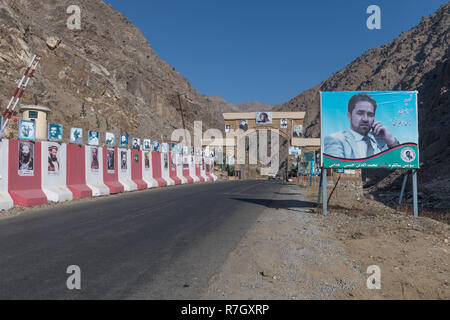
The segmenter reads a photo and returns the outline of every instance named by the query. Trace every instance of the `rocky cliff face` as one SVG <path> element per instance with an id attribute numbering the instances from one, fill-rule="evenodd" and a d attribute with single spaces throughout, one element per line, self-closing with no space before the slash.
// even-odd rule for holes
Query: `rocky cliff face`
<path id="1" fill-rule="evenodd" d="M 32 55 L 37 54 L 42 57 L 33 81 L 26 91 L 20 104 L 38 104 L 50 107 L 53 111 L 48 121 L 64 124 L 65 131 L 64 137 L 67 141 L 70 127 L 81 127 L 85 129 L 123 133 L 156 139 L 169 139 L 173 129 L 182 127 L 177 94 L 187 93 L 181 98 L 187 128 L 192 128 L 194 120 L 202 120 L 204 129 L 223 127 L 211 102 L 204 95 L 200 95 L 177 71 L 157 56 L 141 32 L 128 20 L 109 5 L 99 0 L 81 0 L 76 2 L 81 10 L 81 30 L 70 30 L 65 23 L 70 15 L 66 11 L 72 1 L 50 0 L 40 1 L 18 0 L 0 0 L 0 107 L 4 110 Z"/>
<path id="2" fill-rule="evenodd" d="M 316 86 L 300 94 L 283 105 L 279 109 L 286 110 L 307 111 L 305 125 L 307 137 L 320 137 L 320 118 L 319 114 L 320 104 L 319 91 L 364 90 L 419 90 L 419 114 L 420 156 L 423 170 L 419 175 L 423 188 L 429 187 L 429 192 L 439 191 L 447 192 L 448 199 L 450 181 L 449 177 L 450 167 L 450 132 L 449 128 L 450 122 L 450 64 L 449 60 L 450 30 L 450 2 L 439 8 L 436 12 L 429 17 L 424 17 L 418 26 L 402 34 L 390 43 L 370 50 L 347 66 Z M 376 174 L 369 184 L 380 181 Z M 383 187 L 392 187 L 390 182 Z M 445 186 L 443 191 L 440 186 Z"/>

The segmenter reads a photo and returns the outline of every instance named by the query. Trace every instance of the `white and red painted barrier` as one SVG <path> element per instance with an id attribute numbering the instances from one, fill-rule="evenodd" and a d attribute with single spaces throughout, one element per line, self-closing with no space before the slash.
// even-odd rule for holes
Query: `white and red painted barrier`
<path id="1" fill-rule="evenodd" d="M 102 159 L 103 155 L 103 151 L 101 147 L 85 146 L 85 168 L 86 182 L 88 186 L 92 191 L 92 195 L 95 196 L 109 195 L 110 193 L 109 188 L 104 184 L 103 173 L 103 163 Z"/>
<path id="2" fill-rule="evenodd" d="M 131 152 L 131 178 L 133 182 L 137 185 L 137 189 L 140 190 L 147 189 L 147 184 L 143 179 L 143 170 L 142 161 L 143 163 L 142 155 L 142 151 L 137 149 L 132 149 Z"/>
<path id="3" fill-rule="evenodd" d="M 132 181 L 131 168 L 131 151 L 128 149 L 120 148 L 118 149 L 119 161 L 119 175 L 118 173 L 119 182 L 124 186 L 124 190 L 127 191 L 134 191 L 138 189 L 136 183 Z"/>
<path id="4" fill-rule="evenodd" d="M 73 195 L 67 186 L 67 145 L 62 143 L 43 141 L 41 144 L 42 150 L 41 154 L 42 170 L 41 178 L 42 190 L 49 201 L 58 202 L 73 200 Z"/>
<path id="5" fill-rule="evenodd" d="M 173 152 L 169 153 L 168 152 L 169 160 L 169 176 L 172 181 L 173 181 L 175 185 L 181 184 L 181 179 L 178 177 L 177 172 L 178 174 L 177 165 L 177 158 L 175 153 Z"/>
<path id="6" fill-rule="evenodd" d="M 151 188 L 158 187 L 158 183 L 153 177 L 152 155 L 152 151 L 143 151 L 142 167 L 142 171 L 143 179 L 147 184 L 148 188 Z"/>
<path id="7" fill-rule="evenodd" d="M 67 187 L 72 193 L 75 198 L 83 198 L 92 196 L 92 190 L 87 186 L 85 173 L 86 169 L 85 152 L 85 146 L 73 144 L 67 144 L 67 171 Z"/>
<path id="8" fill-rule="evenodd" d="M 118 173 L 119 172 L 118 167 L 119 163 L 118 158 L 118 151 L 116 147 L 103 147 L 103 177 L 104 183 L 109 189 L 110 194 L 115 194 L 119 193 L 124 192 L 124 186 L 119 182 Z"/>
<path id="9" fill-rule="evenodd" d="M 190 171 L 190 166 L 191 168 L 190 161 L 190 155 L 182 154 L 184 155 L 180 155 L 182 158 L 182 172 L 183 176 L 188 184 L 190 184 L 194 183 L 194 180 L 192 176 L 191 178 Z"/>
<path id="10" fill-rule="evenodd" d="M 9 140 L 3 139 L 0 143 L 0 210 L 4 210 L 12 208 L 14 204 L 12 199 L 8 191 L 8 168 Z"/>
<path id="11" fill-rule="evenodd" d="M 205 158 L 204 156 L 200 156 L 200 172 L 201 176 L 206 182 L 210 181 L 210 179 L 207 175 L 206 172 L 206 163 Z"/>
<path id="12" fill-rule="evenodd" d="M 176 163 L 177 177 L 180 179 L 181 183 L 182 184 L 187 184 L 188 182 L 188 181 L 184 175 L 183 172 L 183 156 L 180 154 L 176 153 L 175 155 L 176 159 Z"/>
<path id="13" fill-rule="evenodd" d="M 194 159 L 195 159 L 195 175 L 199 180 L 200 182 L 204 182 L 206 181 L 204 177 L 202 176 L 201 171 L 201 157 L 197 155 L 196 155 Z"/>
<path id="14" fill-rule="evenodd" d="M 162 171 L 163 173 L 162 166 L 162 157 L 160 152 L 154 151 L 152 153 L 152 167 L 153 177 L 157 182 L 159 187 L 166 186 L 167 186 L 167 182 L 162 176 Z"/>
<path id="15" fill-rule="evenodd" d="M 169 153 L 167 152 L 161 152 L 160 155 L 161 159 L 161 163 L 162 177 L 166 182 L 167 185 L 175 185 L 175 182 L 170 178 L 169 165 L 170 167 Z"/>
<path id="16" fill-rule="evenodd" d="M 25 141 L 9 140 L 8 168 L 8 190 L 15 205 L 28 207 L 47 203 L 47 198 L 42 190 L 41 179 L 41 142 L 31 142 Z"/>
<path id="17" fill-rule="evenodd" d="M 196 183 L 200 182 L 200 178 L 196 175 L 196 171 L 195 156 L 193 155 L 188 155 L 189 163 L 189 176 L 193 179 L 194 183 Z"/>

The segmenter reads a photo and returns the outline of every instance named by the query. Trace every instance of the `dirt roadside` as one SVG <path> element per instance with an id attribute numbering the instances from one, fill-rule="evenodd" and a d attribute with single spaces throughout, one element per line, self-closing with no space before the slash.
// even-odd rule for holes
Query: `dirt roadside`
<path id="1" fill-rule="evenodd" d="M 314 202 L 317 196 L 313 190 L 292 184 L 283 186 L 277 197 L 270 206 L 266 207 L 257 222 L 229 255 L 225 264 L 210 280 L 207 292 L 203 295 L 202 299 L 450 299 L 450 248 L 448 243 L 450 231 L 450 225 L 424 217 L 415 217 L 399 213 L 372 200 L 360 199 L 357 206 L 331 206 L 327 217 L 314 210 Z M 381 269 L 381 290 L 369 290 L 366 283 L 369 276 L 366 268 L 375 264 Z"/>

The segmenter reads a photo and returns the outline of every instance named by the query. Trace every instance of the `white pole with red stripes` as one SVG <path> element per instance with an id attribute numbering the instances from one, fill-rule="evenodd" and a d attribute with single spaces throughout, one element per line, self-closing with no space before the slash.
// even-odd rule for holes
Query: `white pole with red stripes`
<path id="1" fill-rule="evenodd" d="M 0 132 L 0 137 L 2 137 L 3 132 L 9 120 L 13 114 L 13 112 L 24 92 L 31 78 L 32 78 L 40 59 L 37 55 L 34 55 L 31 60 L 26 70 L 15 91 L 6 109 L 3 113 L 3 118 L 6 119 Z M 15 100 L 14 105 L 10 108 L 14 100 Z"/>

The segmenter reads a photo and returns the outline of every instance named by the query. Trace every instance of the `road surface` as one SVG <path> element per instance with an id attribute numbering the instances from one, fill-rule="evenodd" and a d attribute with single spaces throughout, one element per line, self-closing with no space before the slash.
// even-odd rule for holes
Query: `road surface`
<path id="1" fill-rule="evenodd" d="M 270 206 L 280 189 L 282 183 L 274 181 L 228 181 L 222 182 L 187 185 L 124 194 L 55 207 L 0 220 L 0 299 L 198 299 L 208 286 L 208 279 L 218 270 L 246 232 L 265 208 Z M 66 282 L 71 274 L 65 273 L 70 265 L 77 265 L 81 271 L 81 290 L 68 290 Z"/>

